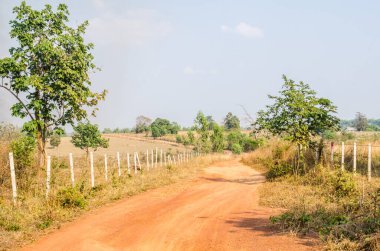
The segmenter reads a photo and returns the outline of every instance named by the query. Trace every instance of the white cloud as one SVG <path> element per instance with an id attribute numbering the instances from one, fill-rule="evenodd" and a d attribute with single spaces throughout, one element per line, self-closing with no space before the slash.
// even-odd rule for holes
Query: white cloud
<path id="1" fill-rule="evenodd" d="M 191 66 L 186 66 L 183 71 L 184 74 L 189 75 L 193 75 L 197 73 L 199 73 Z"/>
<path id="2" fill-rule="evenodd" d="M 103 8 L 105 7 L 105 3 L 104 0 L 92 0 L 92 2 L 95 7 L 101 9 L 99 8 Z"/>
<path id="3" fill-rule="evenodd" d="M 261 29 L 257 27 L 251 25 L 245 22 L 241 22 L 234 27 L 230 27 L 226 25 L 223 25 L 220 27 L 221 31 L 226 33 L 230 33 L 230 32 L 238 34 L 245 37 L 255 38 L 259 38 L 263 37 L 263 33 Z"/>
<path id="4" fill-rule="evenodd" d="M 154 10 L 144 9 L 135 9 L 124 12 L 126 13 L 121 16 L 111 12 L 107 12 L 102 16 L 90 20 L 88 35 L 89 39 L 96 44 L 117 45 L 141 45 L 147 42 L 166 36 L 172 31 L 172 27 L 170 23 L 162 20 L 158 12 Z"/>

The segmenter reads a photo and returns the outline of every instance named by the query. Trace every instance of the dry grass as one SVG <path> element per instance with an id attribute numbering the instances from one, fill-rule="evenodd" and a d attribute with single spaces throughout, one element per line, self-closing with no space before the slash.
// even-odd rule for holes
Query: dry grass
<path id="1" fill-rule="evenodd" d="M 175 155 L 186 150 L 185 148 L 163 142 L 137 140 L 121 137 L 111 137 L 110 149 L 95 152 L 94 156 L 95 182 L 95 187 L 91 189 L 90 176 L 90 168 L 82 151 L 76 151 L 71 145 L 68 138 L 64 138 L 60 150 L 59 156 L 54 154 L 55 150 L 49 150 L 52 156 L 51 189 L 48 199 L 45 198 L 46 170 L 35 171 L 27 180 L 17 178 L 18 191 L 17 206 L 13 205 L 11 197 L 11 189 L 8 160 L 8 149 L 5 143 L 0 149 L 0 160 L 4 168 L 0 168 L 3 173 L 0 179 L 4 179 L 0 184 L 0 250 L 14 249 L 30 242 L 42 234 L 60 227 L 61 223 L 72 220 L 87 211 L 118 199 L 130 196 L 155 188 L 194 177 L 201 168 L 221 159 L 221 155 L 199 157 L 178 165 L 161 165 L 159 152 L 157 167 L 147 170 L 145 158 L 145 152 L 147 148 L 151 150 L 156 148 L 161 149 L 165 152 Z M 133 157 L 131 155 L 131 173 L 128 175 L 126 152 L 140 152 L 141 169 L 134 175 Z M 74 153 L 75 188 L 71 188 L 70 172 L 67 154 L 70 152 Z M 121 175 L 119 178 L 115 152 L 120 151 L 121 161 Z M 104 153 L 108 153 L 108 181 L 105 180 Z"/>
<path id="2" fill-rule="evenodd" d="M 155 140 L 151 138 L 147 138 L 141 135 L 131 134 L 108 134 L 103 136 L 110 139 L 110 146 L 106 149 L 99 149 L 95 152 L 100 155 L 108 154 L 111 155 L 115 155 L 117 151 L 123 154 L 137 152 L 146 152 L 146 150 L 151 150 L 156 148 L 162 149 L 166 152 L 182 152 L 185 150 L 189 151 L 189 148 L 187 148 L 182 145 L 173 142 L 169 142 L 161 140 Z M 61 139 L 61 143 L 59 147 L 54 149 L 50 148 L 47 149 L 47 153 L 52 156 L 56 156 L 67 157 L 70 152 L 77 156 L 81 156 L 84 155 L 84 151 L 78 148 L 75 148 L 70 141 L 72 137 L 64 137 Z"/>

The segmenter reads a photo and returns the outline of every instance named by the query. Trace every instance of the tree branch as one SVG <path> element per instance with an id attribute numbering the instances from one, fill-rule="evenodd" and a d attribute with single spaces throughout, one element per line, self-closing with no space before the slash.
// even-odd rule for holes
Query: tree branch
<path id="1" fill-rule="evenodd" d="M 3 77 L 2 80 L 0 87 L 4 88 L 6 90 L 10 93 L 21 103 L 28 114 L 32 120 L 35 120 L 31 113 L 24 103 L 18 95 L 12 91 L 9 87 L 5 86 L 3 82 Z"/>

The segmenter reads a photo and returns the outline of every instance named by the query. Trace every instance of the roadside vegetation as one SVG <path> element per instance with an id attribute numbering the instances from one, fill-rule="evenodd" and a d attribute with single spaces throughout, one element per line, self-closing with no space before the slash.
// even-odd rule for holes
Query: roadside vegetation
<path id="1" fill-rule="evenodd" d="M 269 96 L 274 102 L 258 114 L 258 118 L 255 125 L 256 131 L 267 137 L 264 146 L 244 157 L 243 162 L 265 173 L 268 181 L 260 189 L 260 201 L 262 205 L 286 209 L 283 214 L 271 216 L 271 222 L 284 230 L 298 234 L 317 233 L 324 242 L 326 250 L 380 250 L 380 178 L 375 178 L 368 182 L 366 176 L 366 165 L 363 160 L 358 160 L 357 174 L 352 173 L 349 166 L 342 171 L 339 161 L 331 163 L 330 150 L 325 143 L 325 139 L 334 140 L 341 140 L 347 136 L 346 132 L 337 133 L 339 121 L 335 116 L 336 108 L 329 100 L 317 97 L 315 92 L 307 85 L 302 82 L 296 83 L 284 76 L 284 85 L 279 96 Z M 354 154 L 350 149 L 345 156 L 347 163 L 351 163 Z M 372 160 L 376 165 L 380 164 L 380 156 L 375 154 Z M 351 141 L 356 135 L 352 133 Z"/>

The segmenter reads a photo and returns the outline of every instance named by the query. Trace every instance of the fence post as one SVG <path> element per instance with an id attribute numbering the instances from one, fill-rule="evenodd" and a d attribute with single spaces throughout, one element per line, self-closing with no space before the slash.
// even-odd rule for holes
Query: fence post
<path id="1" fill-rule="evenodd" d="M 9 154 L 10 167 L 11 175 L 12 191 L 13 201 L 14 205 L 16 205 L 17 195 L 16 178 L 15 174 L 14 161 L 13 153 L 11 151 Z"/>
<path id="2" fill-rule="evenodd" d="M 73 157 L 72 153 L 69 153 L 69 159 L 70 169 L 71 179 L 72 187 L 76 186 L 75 185 L 74 174 L 74 166 Z"/>
<path id="3" fill-rule="evenodd" d="M 137 164 L 136 161 L 137 163 L 136 156 L 136 152 L 134 152 L 134 174 L 137 174 Z"/>
<path id="4" fill-rule="evenodd" d="M 158 157 L 158 149 L 156 146 L 155 153 L 155 167 L 157 167 Z"/>
<path id="5" fill-rule="evenodd" d="M 372 161 L 371 163 L 371 158 L 372 152 L 371 154 L 372 147 L 371 149 L 371 144 L 369 144 L 368 147 L 368 181 L 371 181 L 371 167 Z"/>
<path id="6" fill-rule="evenodd" d="M 164 156 L 164 166 L 167 166 L 167 156 L 165 151 Z"/>
<path id="7" fill-rule="evenodd" d="M 163 152 L 161 147 L 160 154 L 160 167 L 164 166 L 163 165 Z"/>
<path id="8" fill-rule="evenodd" d="M 127 156 L 127 162 L 128 174 L 130 174 L 130 155 L 128 151 Z"/>
<path id="9" fill-rule="evenodd" d="M 146 159 L 147 169 L 149 172 L 149 165 L 150 167 L 149 162 L 149 150 L 147 150 L 146 153 Z"/>
<path id="10" fill-rule="evenodd" d="M 119 178 L 121 175 L 121 170 L 120 155 L 118 151 L 117 154 L 117 159 L 118 173 Z"/>
<path id="11" fill-rule="evenodd" d="M 175 155 L 173 155 L 173 162 L 175 166 L 176 164 L 176 162 Z"/>
<path id="12" fill-rule="evenodd" d="M 153 169 L 154 166 L 154 151 L 152 148 L 151 153 L 151 163 Z"/>
<path id="13" fill-rule="evenodd" d="M 105 180 L 108 181 L 108 165 L 107 154 L 105 154 L 104 157 L 105 171 Z"/>
<path id="14" fill-rule="evenodd" d="M 140 172 L 142 170 L 141 163 L 140 165 L 139 156 L 137 152 L 137 161 L 139 168 Z"/>
<path id="15" fill-rule="evenodd" d="M 93 156 L 93 152 L 90 152 L 90 167 L 91 183 L 91 184 L 92 189 L 95 185 L 94 169 L 94 163 Z"/>
<path id="16" fill-rule="evenodd" d="M 345 145 L 343 141 L 342 143 L 342 150 L 341 148 L 342 152 L 341 166 L 341 170 L 344 171 L 345 167 L 344 169 L 345 154 Z"/>
<path id="17" fill-rule="evenodd" d="M 47 174 L 46 179 L 46 197 L 47 199 L 50 191 L 50 185 L 51 169 L 51 156 L 47 156 L 47 163 L 46 170 Z"/>
<path id="18" fill-rule="evenodd" d="M 331 165 L 334 169 L 334 142 L 331 142 Z"/>
<path id="19" fill-rule="evenodd" d="M 354 174 L 356 174 L 357 164 L 357 146 L 356 142 L 354 142 L 353 157 L 353 170 Z"/>

